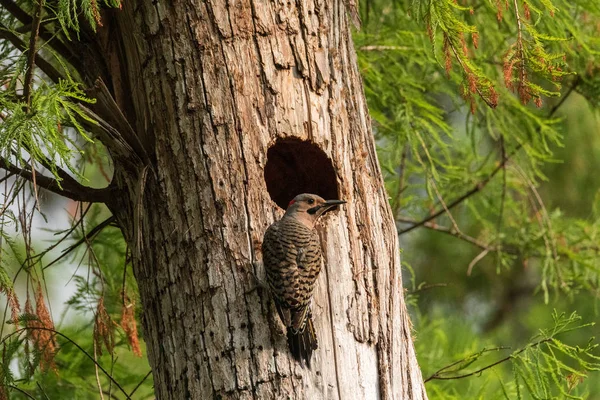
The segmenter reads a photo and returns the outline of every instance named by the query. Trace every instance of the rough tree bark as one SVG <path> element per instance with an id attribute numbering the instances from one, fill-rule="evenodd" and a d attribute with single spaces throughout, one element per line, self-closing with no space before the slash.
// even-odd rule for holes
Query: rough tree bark
<path id="1" fill-rule="evenodd" d="M 133 261 L 143 306 L 143 328 L 158 399 L 258 398 L 355 399 L 426 399 L 426 393 L 413 348 L 410 323 L 404 303 L 397 235 L 377 161 L 371 127 L 343 0 L 259 0 L 155 1 L 127 0 L 121 10 L 104 14 L 104 26 L 92 42 L 83 46 L 82 61 L 88 82 L 102 76 L 123 115 L 123 119 L 102 89 L 94 92 L 99 100 L 92 110 L 128 138 L 126 146 L 105 133 L 105 140 L 115 159 L 114 194 L 108 205 L 120 223 L 133 252 Z M 259 247 L 266 227 L 280 216 L 289 199 L 302 191 L 347 200 L 346 206 L 325 216 L 319 226 L 325 266 L 319 279 L 313 303 L 319 345 L 310 370 L 301 367 L 291 359 L 267 291 L 258 288 L 254 276 L 264 277 Z"/>

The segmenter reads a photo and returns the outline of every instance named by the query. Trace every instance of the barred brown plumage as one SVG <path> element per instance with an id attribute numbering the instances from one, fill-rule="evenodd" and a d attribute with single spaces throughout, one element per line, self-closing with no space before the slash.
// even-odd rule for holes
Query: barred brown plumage
<path id="1" fill-rule="evenodd" d="M 321 249 L 318 235 L 315 226 L 316 221 L 326 210 L 345 202 L 338 200 L 325 200 L 315 194 L 300 194 L 291 201 L 282 219 L 272 224 L 265 233 L 262 246 L 263 259 L 268 283 L 271 290 L 278 313 L 287 330 L 288 342 L 293 357 L 301 363 L 303 359 L 309 367 L 312 353 L 318 346 L 310 308 L 310 304 L 316 281 L 321 270 Z"/>

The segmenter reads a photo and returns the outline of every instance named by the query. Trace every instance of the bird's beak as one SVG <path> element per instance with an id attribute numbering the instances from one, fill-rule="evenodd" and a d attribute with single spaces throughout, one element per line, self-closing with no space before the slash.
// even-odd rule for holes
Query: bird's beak
<path id="1" fill-rule="evenodd" d="M 318 205 L 307 210 L 308 214 L 317 214 L 317 216 L 321 215 L 327 211 L 328 210 L 338 205 L 346 203 L 346 201 L 338 200 L 327 200 L 329 201 L 325 201 L 322 205 Z"/>
<path id="2" fill-rule="evenodd" d="M 346 203 L 346 201 L 340 200 L 327 200 L 322 206 L 323 208 L 328 209 L 335 206 Z"/>

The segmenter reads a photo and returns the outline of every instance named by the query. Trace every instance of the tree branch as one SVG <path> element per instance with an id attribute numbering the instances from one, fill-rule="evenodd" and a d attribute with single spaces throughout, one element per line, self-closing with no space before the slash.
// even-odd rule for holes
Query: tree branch
<path id="1" fill-rule="evenodd" d="M 412 291 L 407 291 L 407 294 L 409 294 L 413 295 L 418 293 L 421 292 L 435 288 L 442 287 L 446 287 L 449 285 L 446 283 L 436 283 L 434 284 L 427 284 L 420 287 Z"/>
<path id="2" fill-rule="evenodd" d="M 566 92 L 560 99 L 557 104 L 554 105 L 551 109 L 548 115 L 548 117 L 552 117 L 555 113 L 564 103 L 581 82 L 581 76 L 579 75 L 578 74 L 569 88 Z"/>
<path id="3" fill-rule="evenodd" d="M 64 79 L 61 73 L 49 62 L 37 55 L 35 63 L 54 83 L 58 83 L 60 79 Z M 0 39 L 5 39 L 15 46 L 15 48 L 24 53 L 27 49 L 25 42 L 7 28 L 4 24 L 0 23 Z"/>
<path id="4" fill-rule="evenodd" d="M 407 46 L 399 46 L 379 45 L 366 45 L 368 46 L 363 46 L 358 49 L 361 51 L 413 51 L 416 49 L 415 48 Z"/>
<path id="5" fill-rule="evenodd" d="M 469 264 L 467 270 L 467 276 L 470 276 L 475 265 L 484 258 L 489 252 L 489 250 L 485 249 L 487 250 L 484 250 L 480 253 L 474 258 L 472 260 Z"/>
<path id="6" fill-rule="evenodd" d="M 29 47 L 27 51 L 27 64 L 23 86 L 23 94 L 26 104 L 27 112 L 29 112 L 31 103 L 31 93 L 33 81 L 33 73 L 35 64 L 34 64 L 37 51 L 36 48 L 43 8 L 44 0 L 37 0 L 38 4 L 34 15 L 30 37 Z"/>
<path id="7" fill-rule="evenodd" d="M 13 172 L 8 172 L 7 170 L 7 172 L 3 178 L 0 178 L 0 184 L 4 182 L 16 174 Z"/>
<path id="8" fill-rule="evenodd" d="M 60 332 L 50 328 L 42 327 L 24 327 L 13 332 L 4 337 L 0 342 L 1 345 L 8 339 L 13 336 L 32 330 L 37 330 L 49 332 L 56 335 L 60 336 L 73 345 L 89 359 L 97 366 L 110 381 L 114 383 L 117 387 L 126 397 L 126 399 L 132 399 L 123 388 L 114 378 L 111 374 L 107 371 L 84 349 L 76 342 L 66 335 Z"/>
<path id="9" fill-rule="evenodd" d="M 464 72 L 468 75 L 469 74 L 469 70 L 460 57 L 454 45 L 450 39 L 448 39 L 448 43 L 455 56 L 456 59 L 459 63 Z M 479 87 L 476 83 L 475 87 L 476 91 L 479 96 L 486 104 L 486 105 L 492 109 L 496 108 L 497 104 L 495 104 L 486 97 Z"/>
<path id="10" fill-rule="evenodd" d="M 518 56 L 520 60 L 521 67 L 519 72 L 519 76 L 518 93 L 523 104 L 526 104 L 529 100 L 530 96 L 527 92 L 527 80 L 526 59 L 523 42 L 522 24 L 519 12 L 517 0 L 514 0 L 515 13 L 517 25 L 517 39 L 516 44 Z"/>
<path id="11" fill-rule="evenodd" d="M 144 377 L 136 386 L 130 393 L 129 396 L 132 397 L 133 395 L 137 390 L 150 375 L 151 375 L 152 371 L 153 370 L 149 370 L 149 371 Z"/>
<path id="12" fill-rule="evenodd" d="M 505 155 L 505 150 L 500 164 L 489 175 L 479 182 L 470 190 L 451 203 L 427 217 L 408 228 L 399 231 L 398 236 L 409 232 L 416 228 L 421 226 L 434 219 L 446 212 L 446 208 L 449 210 L 483 189 L 496 174 L 505 167 L 508 161 L 523 147 L 523 143 L 519 143 L 510 155 Z M 549 112 L 547 118 L 551 118 L 581 82 L 580 76 L 578 76 L 560 100 Z"/>
<path id="13" fill-rule="evenodd" d="M 498 251 L 503 250 L 500 246 L 492 246 L 481 241 L 475 238 L 465 234 L 459 231 L 430 222 L 427 222 L 422 224 L 425 227 L 429 229 L 447 234 L 458 238 L 476 246 L 484 250 L 494 252 Z M 405 223 L 417 224 L 420 222 L 409 217 L 398 216 L 397 221 Z M 506 251 L 509 253 L 511 251 Z"/>
<path id="14" fill-rule="evenodd" d="M 510 349 L 509 347 L 499 346 L 501 347 L 497 347 L 489 349 L 485 349 L 485 348 L 478 352 L 461 359 L 450 364 L 445 366 L 437 371 L 424 381 L 425 383 L 433 379 L 445 379 L 443 378 L 439 378 L 439 374 L 446 370 L 466 361 L 475 360 L 484 353 L 493 351 L 497 351 L 501 350 Z"/>
<path id="15" fill-rule="evenodd" d="M 552 338 L 546 338 L 534 343 L 529 345 L 510 355 L 491 364 L 481 368 L 475 371 L 461 375 L 455 376 L 445 377 L 438 375 L 445 370 L 455 365 L 468 360 L 473 357 L 486 351 L 498 350 L 507 349 L 506 347 L 501 347 L 493 349 L 485 349 L 478 353 L 462 359 L 451 364 L 439 370 L 432 375 L 428 378 L 424 380 L 424 383 L 434 379 L 439 380 L 452 380 L 459 379 L 471 376 L 476 375 L 484 371 L 509 360 L 515 356 L 522 353 L 527 350 L 538 346 L 544 343 L 548 342 L 552 340 Z"/>
<path id="16" fill-rule="evenodd" d="M 91 202 L 107 203 L 113 198 L 113 189 L 111 186 L 101 189 L 90 188 L 82 185 L 70 176 L 66 180 L 63 176 L 60 184 L 56 179 L 45 176 L 38 173 L 35 177 L 36 185 L 52 192 L 76 201 Z M 1 158 L 0 159 L 0 168 L 25 179 L 33 183 L 33 172 L 21 168 Z M 64 171 L 64 175 L 68 176 Z"/>
<path id="17" fill-rule="evenodd" d="M 43 271 L 59 261 L 70 253 L 83 243 L 88 241 L 105 228 L 116 221 L 116 216 L 111 216 L 99 224 L 91 230 L 82 238 L 72 245 L 63 251 L 61 255 L 54 260 L 43 268 Z"/>
<path id="18" fill-rule="evenodd" d="M 502 183 L 502 187 L 500 203 L 500 209 L 498 215 L 497 225 L 496 230 L 498 235 L 500 235 L 502 230 L 502 226 L 504 215 L 505 201 L 506 197 L 507 185 L 507 175 L 506 168 L 503 169 Z M 507 158 L 506 153 L 506 149 L 505 145 L 504 136 L 500 133 L 500 143 L 501 157 L 503 161 Z"/>
<path id="19" fill-rule="evenodd" d="M 114 154 L 121 161 L 136 165 L 135 167 L 151 165 L 150 160 L 145 148 L 137 134 L 132 127 L 102 79 L 98 78 L 95 82 L 95 85 L 87 91 L 91 97 L 96 98 L 96 104 L 94 104 L 93 111 L 80 104 L 80 108 L 91 118 L 99 124 L 94 127 L 88 127 L 91 129 L 95 128 L 95 132 L 99 134 L 103 142 Z M 90 126 L 84 122 L 84 126 Z"/>
<path id="20" fill-rule="evenodd" d="M 523 145 L 518 145 L 511 155 L 507 157 L 487 176 L 481 181 L 475 184 L 473 188 L 455 200 L 431 215 L 416 223 L 410 227 L 400 231 L 397 233 L 400 235 L 407 233 L 418 227 L 419 227 L 443 214 L 448 210 L 453 208 L 476 193 L 477 193 L 483 189 L 499 171 L 503 169 L 507 162 Z"/>
<path id="21" fill-rule="evenodd" d="M 57 241 L 41 252 L 31 257 L 32 262 L 34 263 L 59 245 L 71 235 L 83 221 L 85 217 L 91 208 L 91 204 L 88 204 L 86 208 L 83 212 L 80 218 L 77 219 L 71 228 L 69 228 L 63 236 Z"/>
<path id="22" fill-rule="evenodd" d="M 405 189 L 404 183 L 406 174 L 405 173 L 406 165 L 406 161 L 408 154 L 409 147 L 407 143 L 402 152 L 400 164 L 400 168 L 398 180 L 398 187 L 395 198 L 394 197 L 392 208 L 394 216 L 397 216 L 400 210 L 402 194 Z"/>
<path id="23" fill-rule="evenodd" d="M 57 35 L 46 28 L 42 25 L 39 26 L 39 36 L 66 61 L 70 63 L 75 69 L 79 71 L 81 67 L 81 64 L 78 58 L 72 50 L 59 40 L 55 40 Z M 33 19 L 27 12 L 20 8 L 18 4 L 10 0 L 0 0 L 0 5 L 26 27 L 33 24 Z"/>
<path id="24" fill-rule="evenodd" d="M 37 399 L 24 390 L 16 386 L 12 385 L 7 385 L 6 387 L 19 392 L 24 395 L 28 398 L 31 399 L 35 400 Z"/>

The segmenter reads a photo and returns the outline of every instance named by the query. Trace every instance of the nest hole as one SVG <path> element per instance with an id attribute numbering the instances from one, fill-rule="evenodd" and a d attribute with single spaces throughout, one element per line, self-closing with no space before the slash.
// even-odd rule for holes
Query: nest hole
<path id="1" fill-rule="evenodd" d="M 281 208 L 286 209 L 290 201 L 297 195 L 303 193 L 317 194 L 327 200 L 338 199 L 338 191 L 336 175 L 332 162 L 322 150 L 312 142 L 293 139 L 280 139 L 269 148 L 267 154 L 267 161 L 264 171 L 264 177 L 268 191 L 272 200 Z"/>

